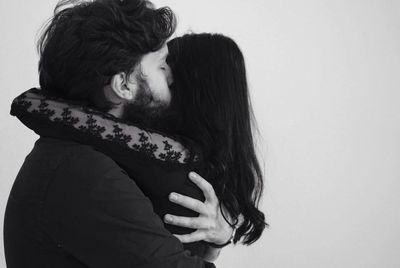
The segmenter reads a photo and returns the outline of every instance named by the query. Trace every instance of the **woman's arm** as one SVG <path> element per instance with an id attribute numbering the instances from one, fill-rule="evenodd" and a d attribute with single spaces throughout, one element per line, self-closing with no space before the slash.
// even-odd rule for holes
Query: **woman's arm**
<path id="1" fill-rule="evenodd" d="M 221 249 L 222 248 L 214 248 L 210 246 L 207 249 L 205 256 L 203 258 L 205 261 L 210 262 L 214 262 L 218 257 L 220 253 Z"/>

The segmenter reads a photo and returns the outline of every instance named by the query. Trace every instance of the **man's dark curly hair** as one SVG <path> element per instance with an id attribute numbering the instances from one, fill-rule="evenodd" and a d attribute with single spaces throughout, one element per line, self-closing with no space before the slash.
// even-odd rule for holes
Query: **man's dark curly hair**
<path id="1" fill-rule="evenodd" d="M 38 42 L 38 50 L 40 55 L 39 68 L 39 75 L 40 85 L 42 89 L 70 99 L 87 101 L 91 105 L 105 111 L 112 108 L 111 104 L 106 100 L 102 88 L 109 83 L 112 76 L 120 72 L 130 74 L 141 59 L 143 55 L 160 49 L 175 30 L 176 22 L 174 13 L 167 6 L 156 10 L 152 3 L 146 0 L 94 0 L 90 1 L 68 0 L 62 0 L 57 5 L 54 11 L 54 16 L 47 25 Z"/>

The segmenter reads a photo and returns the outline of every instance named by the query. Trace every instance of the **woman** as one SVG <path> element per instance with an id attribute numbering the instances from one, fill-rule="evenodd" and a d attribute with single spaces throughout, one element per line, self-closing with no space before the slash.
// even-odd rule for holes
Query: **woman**
<path id="1" fill-rule="evenodd" d="M 240 214 L 244 217 L 244 221 L 237 231 L 235 241 L 243 237 L 243 244 L 251 244 L 259 238 L 265 225 L 264 216 L 257 208 L 263 186 L 262 173 L 255 153 L 252 127 L 253 117 L 248 90 L 244 58 L 237 44 L 231 39 L 222 35 L 206 33 L 202 34 L 189 34 L 172 40 L 169 44 L 170 55 L 169 60 L 174 79 L 171 89 L 173 95 L 172 99 L 170 120 L 160 128 L 168 133 L 172 133 L 192 139 L 198 144 L 207 164 L 207 173 L 221 202 L 225 205 L 232 217 L 237 220 Z"/>
<path id="2" fill-rule="evenodd" d="M 193 170 L 209 180 L 215 190 L 220 202 L 227 212 L 227 221 L 236 227 L 240 218 L 242 219 L 233 240 L 234 244 L 241 239 L 243 243 L 249 245 L 258 239 L 266 225 L 263 213 L 257 209 L 263 184 L 261 171 L 255 153 L 252 135 L 251 114 L 243 55 L 234 41 L 221 35 L 211 34 L 191 34 L 172 40 L 169 45 L 170 51 L 169 61 L 172 68 L 174 79 L 171 90 L 173 95 L 170 109 L 163 120 L 155 122 L 147 122 L 147 127 L 122 121 L 108 114 L 83 107 L 37 89 L 33 89 L 21 95 L 14 100 L 11 113 L 40 135 L 72 139 L 90 144 L 116 161 L 130 176 L 150 199 L 157 214 L 162 218 L 168 213 L 177 215 L 194 216 L 198 214 L 168 201 L 168 194 L 174 191 L 203 201 L 205 198 L 197 187 L 187 179 L 187 173 Z M 184 244 L 191 252 L 211 262 L 214 258 L 209 256 L 209 244 L 203 241 Z M 166 228 L 175 234 L 185 234 L 195 231 L 192 229 L 165 224 Z"/>

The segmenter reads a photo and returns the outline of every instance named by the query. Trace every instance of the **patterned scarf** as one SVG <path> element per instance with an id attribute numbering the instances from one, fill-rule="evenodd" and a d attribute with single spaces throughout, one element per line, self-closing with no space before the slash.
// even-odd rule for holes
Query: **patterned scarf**
<path id="1" fill-rule="evenodd" d="M 95 139 L 99 142 L 103 142 L 110 141 L 114 143 L 145 155 L 150 158 L 167 162 L 185 164 L 197 158 L 195 156 L 191 157 L 191 153 L 182 143 L 189 140 L 178 137 L 172 137 L 154 130 L 150 130 L 121 120 L 107 113 L 102 112 L 89 108 L 83 103 L 72 102 L 46 93 L 39 89 L 32 88 L 14 99 L 10 113 L 20 119 L 25 125 L 33 130 L 40 135 L 49 135 L 49 130 L 44 129 L 41 124 L 34 124 L 37 122 L 58 128 L 67 129 L 75 133 L 79 132 L 80 136 Z M 66 136 L 55 131 L 52 136 Z M 74 138 L 70 136 L 66 138 Z"/>

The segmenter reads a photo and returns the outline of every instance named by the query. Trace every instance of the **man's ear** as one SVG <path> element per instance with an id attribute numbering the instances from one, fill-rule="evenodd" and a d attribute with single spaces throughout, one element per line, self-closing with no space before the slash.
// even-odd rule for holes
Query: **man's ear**
<path id="1" fill-rule="evenodd" d="M 136 87 L 133 83 L 128 84 L 126 73 L 122 72 L 121 73 L 115 74 L 111 79 L 110 86 L 112 90 L 116 95 L 122 99 L 127 100 L 133 100 L 134 97 L 136 92 Z"/>

